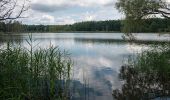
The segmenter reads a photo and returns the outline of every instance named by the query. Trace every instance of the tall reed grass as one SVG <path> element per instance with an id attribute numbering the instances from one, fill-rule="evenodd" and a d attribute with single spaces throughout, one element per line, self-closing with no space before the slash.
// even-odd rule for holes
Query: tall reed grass
<path id="1" fill-rule="evenodd" d="M 9 42 L 6 49 L 4 48 L 0 50 L 0 100 L 66 100 L 70 99 L 70 83 L 72 71 L 72 61 L 70 58 L 68 53 L 64 51 L 62 51 L 57 47 L 50 46 L 49 48 L 45 49 L 37 48 L 39 49 L 33 50 L 32 42 L 34 42 L 30 36 L 29 40 L 30 50 L 27 49 L 21 46 L 11 46 Z"/>

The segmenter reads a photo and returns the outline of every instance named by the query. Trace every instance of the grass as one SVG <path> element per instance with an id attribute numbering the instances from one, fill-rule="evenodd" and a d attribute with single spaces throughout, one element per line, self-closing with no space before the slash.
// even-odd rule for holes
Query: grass
<path id="1" fill-rule="evenodd" d="M 0 50 L 0 100 L 66 100 L 70 99 L 70 82 L 72 66 L 72 61 L 70 58 L 68 53 L 64 51 L 62 51 L 58 48 L 52 46 L 46 49 L 41 49 L 41 48 L 34 50 L 34 48 L 32 45 L 32 39 L 30 36 L 29 40 L 30 50 L 27 49 L 20 46 L 11 46 L 9 42 L 6 48 L 4 48 Z"/>

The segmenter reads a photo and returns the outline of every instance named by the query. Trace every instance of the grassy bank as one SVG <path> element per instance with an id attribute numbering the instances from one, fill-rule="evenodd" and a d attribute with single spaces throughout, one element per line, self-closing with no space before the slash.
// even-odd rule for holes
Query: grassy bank
<path id="1" fill-rule="evenodd" d="M 67 52 L 63 51 L 56 47 L 52 47 L 52 46 L 46 49 L 41 49 L 41 48 L 34 50 L 34 47 L 33 47 L 31 42 L 27 42 L 30 46 L 29 50 L 20 46 L 10 46 L 10 43 L 8 43 L 7 47 L 0 50 L 0 99 L 3 100 L 68 100 L 70 97 L 70 91 L 69 93 L 70 85 L 71 72 L 72 66 L 72 62 Z M 33 41 L 31 39 L 30 37 L 30 41 Z"/>

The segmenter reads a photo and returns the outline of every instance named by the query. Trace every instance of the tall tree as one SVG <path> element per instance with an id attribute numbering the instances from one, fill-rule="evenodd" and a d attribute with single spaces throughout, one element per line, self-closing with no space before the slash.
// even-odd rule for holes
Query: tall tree
<path id="1" fill-rule="evenodd" d="M 167 0 L 118 0 L 118 2 L 116 4 L 117 9 L 124 14 L 126 18 L 125 17 L 124 26 L 124 31 L 128 33 L 132 32 L 134 29 L 138 29 L 140 25 L 143 25 L 142 20 L 143 19 L 149 18 L 153 16 L 154 15 L 162 15 L 162 17 L 169 18 L 170 18 L 170 8 Z"/>
<path id="2" fill-rule="evenodd" d="M 0 21 L 11 20 L 17 19 L 18 18 L 22 18 L 22 16 L 21 16 L 23 12 L 26 12 L 24 11 L 28 10 L 29 6 L 26 4 L 30 1 L 26 0 L 0 0 Z"/>

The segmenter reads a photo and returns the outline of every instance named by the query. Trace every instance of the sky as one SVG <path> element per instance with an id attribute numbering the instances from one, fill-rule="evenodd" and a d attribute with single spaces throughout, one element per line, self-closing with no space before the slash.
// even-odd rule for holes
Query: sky
<path id="1" fill-rule="evenodd" d="M 22 19 L 22 22 L 26 24 L 42 24 L 46 25 L 48 24 L 53 25 L 57 25 L 72 24 L 78 22 L 87 21 L 91 21 L 110 20 L 122 19 L 124 14 L 119 13 L 117 9 L 115 8 L 115 4 L 116 0 L 31 0 L 30 4 L 30 8 L 28 11 L 24 13 L 24 17 L 25 16 L 29 18 Z"/>

